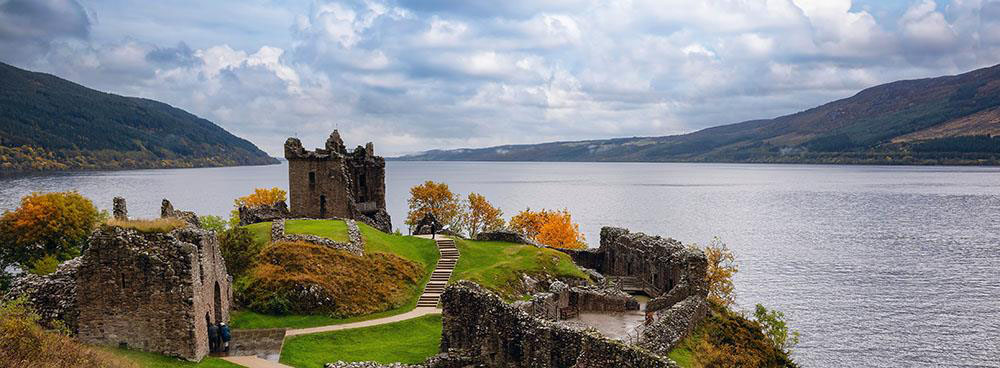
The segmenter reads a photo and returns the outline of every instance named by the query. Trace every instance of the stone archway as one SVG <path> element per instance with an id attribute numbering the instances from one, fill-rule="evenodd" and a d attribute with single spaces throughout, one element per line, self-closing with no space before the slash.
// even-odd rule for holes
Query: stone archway
<path id="1" fill-rule="evenodd" d="M 222 322 L 223 318 L 222 313 L 222 303 L 221 290 L 220 285 L 218 281 L 216 281 L 214 287 L 214 305 L 215 319 L 216 323 Z"/>

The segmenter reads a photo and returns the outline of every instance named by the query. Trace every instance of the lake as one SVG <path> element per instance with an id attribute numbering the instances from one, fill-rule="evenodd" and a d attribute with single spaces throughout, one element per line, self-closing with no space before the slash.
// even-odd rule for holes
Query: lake
<path id="1" fill-rule="evenodd" d="M 736 277 L 739 305 L 749 311 L 756 302 L 785 312 L 793 328 L 802 333 L 794 357 L 805 366 L 829 367 L 834 366 L 1000 366 L 1000 168 L 840 166 L 716 164 L 389 162 L 387 169 L 388 206 L 395 227 L 403 230 L 408 188 L 425 180 L 444 181 L 457 193 L 479 192 L 501 208 L 508 217 L 525 208 L 569 209 L 591 246 L 598 246 L 601 226 L 619 226 L 702 245 L 717 236 L 736 251 L 741 270 Z M 256 187 L 287 187 L 287 165 L 274 166 L 73 173 L 0 179 L 0 209 L 15 208 L 20 197 L 33 191 L 77 190 L 95 201 L 101 209 L 110 209 L 113 196 L 125 196 L 132 217 L 158 217 L 161 198 L 169 198 L 177 208 L 226 217 L 235 198 L 249 193 Z"/>

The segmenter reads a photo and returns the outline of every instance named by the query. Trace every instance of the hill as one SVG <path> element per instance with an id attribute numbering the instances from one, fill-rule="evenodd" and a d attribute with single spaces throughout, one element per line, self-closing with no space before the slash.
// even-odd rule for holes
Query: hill
<path id="1" fill-rule="evenodd" d="M 121 169 L 193 167 L 273 164 L 278 162 L 250 142 L 235 136 L 213 123 L 182 110 L 153 100 L 103 93 L 48 74 L 26 71 L 0 62 L 0 173 L 51 170 Z"/>
<path id="2" fill-rule="evenodd" d="M 615 161 L 694 162 L 825 163 L 902 164 L 1000 164 L 1000 83 L 1000 64 L 959 75 L 895 82 L 868 88 L 850 97 L 797 113 L 772 119 L 749 121 L 710 128 L 688 134 L 659 137 L 640 137 L 524 145 L 513 145 L 474 149 L 437 150 L 395 158 L 399 160 L 542 161 Z"/>

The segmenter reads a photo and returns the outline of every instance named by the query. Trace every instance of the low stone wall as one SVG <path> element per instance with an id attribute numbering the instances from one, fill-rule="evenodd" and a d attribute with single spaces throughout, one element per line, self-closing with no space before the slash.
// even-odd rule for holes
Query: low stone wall
<path id="1" fill-rule="evenodd" d="M 286 333 L 286 329 L 282 328 L 275 328 L 271 329 L 236 329 L 231 331 L 232 336 L 229 353 L 230 356 L 247 356 L 254 355 L 264 359 L 274 358 L 280 355 Z"/>
<path id="2" fill-rule="evenodd" d="M 606 338 L 591 330 L 577 330 L 555 323 L 532 317 L 471 282 L 465 281 L 448 287 L 441 298 L 443 303 L 443 328 L 441 350 L 451 354 L 453 350 L 475 359 L 477 364 L 489 367 L 633 367 L 675 367 L 674 363 L 665 357 L 656 355 L 639 348 Z"/>
<path id="3" fill-rule="evenodd" d="M 489 241 L 506 242 L 519 244 L 538 245 L 536 242 L 532 241 L 521 234 L 515 231 L 507 229 L 493 231 L 480 233 L 476 235 L 475 240 L 480 241 Z"/>
<path id="4" fill-rule="evenodd" d="M 161 205 L 161 218 L 178 218 L 196 227 L 200 227 L 200 221 L 194 212 L 188 211 L 175 210 L 170 201 L 166 199 L 163 199 Z"/>
<path id="5" fill-rule="evenodd" d="M 319 245 L 327 246 L 332 248 L 346 251 L 359 256 L 364 255 L 364 241 L 360 230 L 355 221 L 350 219 L 341 219 L 346 223 L 349 241 L 345 243 L 318 236 L 305 234 L 287 234 L 285 231 L 285 219 L 278 219 L 272 222 L 271 233 L 271 237 L 272 241 L 304 242 Z"/>
<path id="6" fill-rule="evenodd" d="M 594 287 L 571 287 L 559 281 L 552 283 L 548 292 L 534 294 L 531 300 L 518 302 L 512 304 L 517 308 L 537 318 L 553 321 L 559 321 L 575 317 L 581 313 L 588 312 L 606 312 L 619 313 L 640 310 L 640 305 L 635 298 L 619 289 Z"/>
<path id="7" fill-rule="evenodd" d="M 6 298 L 12 300 L 23 296 L 31 307 L 38 313 L 41 318 L 40 322 L 45 326 L 51 328 L 61 324 L 76 334 L 78 324 L 79 310 L 76 303 L 76 278 L 80 263 L 80 257 L 63 262 L 53 274 L 41 276 L 28 273 L 16 279 Z"/>
<path id="8" fill-rule="evenodd" d="M 275 204 L 251 207 L 245 206 L 238 207 L 239 225 L 242 226 L 263 222 L 269 222 L 279 219 L 283 219 L 291 217 L 287 204 L 283 201 L 280 201 Z"/>

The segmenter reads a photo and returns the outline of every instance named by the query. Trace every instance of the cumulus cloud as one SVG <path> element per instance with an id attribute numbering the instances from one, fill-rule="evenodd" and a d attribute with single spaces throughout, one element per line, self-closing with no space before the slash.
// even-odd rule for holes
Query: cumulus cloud
<path id="1" fill-rule="evenodd" d="M 247 19 L 236 25 L 220 11 L 218 25 L 209 25 L 212 15 L 185 8 L 180 16 L 162 8 L 129 23 L 136 15 L 111 0 L 88 3 L 89 9 L 72 0 L 0 0 L 0 60 L 28 68 L 50 72 L 102 90 L 157 99 L 202 115 L 278 156 L 285 136 L 299 136 L 308 145 L 320 145 L 330 129 L 340 128 L 349 142 L 375 140 L 384 154 L 401 154 L 425 149 L 623 136 L 677 134 L 710 126 L 790 113 L 854 93 L 863 88 L 893 80 L 955 73 L 1000 63 L 1000 0 L 921 1 L 892 3 L 841 0 L 768 0 L 734 1 L 637 0 L 622 2 L 571 0 L 545 2 L 527 1 L 298 1 L 247 5 L 239 14 Z M 248 30 L 255 20 L 266 26 L 260 35 Z M 162 31 L 165 25 L 177 30 L 173 39 Z"/>

